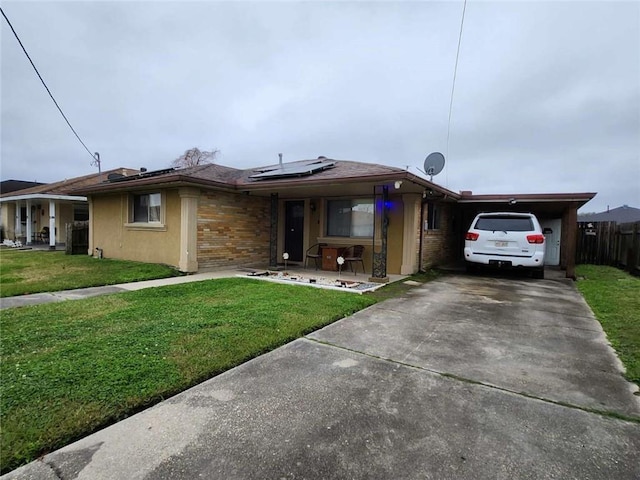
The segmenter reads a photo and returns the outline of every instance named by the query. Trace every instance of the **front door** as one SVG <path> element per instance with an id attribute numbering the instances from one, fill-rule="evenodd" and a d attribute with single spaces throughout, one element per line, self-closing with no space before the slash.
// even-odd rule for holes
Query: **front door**
<path id="1" fill-rule="evenodd" d="M 545 238 L 545 265 L 554 266 L 558 266 L 560 262 L 561 225 L 562 223 L 561 219 L 552 219 L 550 220 L 543 220 L 540 222 Z"/>
<path id="2" fill-rule="evenodd" d="M 304 222 L 304 201 L 285 201 L 285 234 L 284 251 L 289 254 L 289 261 L 303 261 L 303 244 Z"/>

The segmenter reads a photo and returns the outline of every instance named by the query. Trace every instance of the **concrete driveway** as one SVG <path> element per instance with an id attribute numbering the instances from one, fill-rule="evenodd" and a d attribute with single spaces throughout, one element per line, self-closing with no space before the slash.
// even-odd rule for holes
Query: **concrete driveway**
<path id="1" fill-rule="evenodd" d="M 4 477 L 48 479 L 182 479 L 205 478 L 236 479 L 365 479 L 552 479 L 640 479 L 640 397 L 633 395 L 635 388 L 621 377 L 619 363 L 592 314 L 570 281 L 460 276 L 451 275 L 412 290 L 405 297 L 383 302 L 247 363 L 141 413 L 49 455 Z"/>

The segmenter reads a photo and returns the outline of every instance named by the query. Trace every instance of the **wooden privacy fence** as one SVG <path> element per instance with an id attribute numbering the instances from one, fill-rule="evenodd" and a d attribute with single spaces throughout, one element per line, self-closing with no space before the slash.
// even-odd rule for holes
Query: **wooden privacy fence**
<path id="1" fill-rule="evenodd" d="M 74 221 L 76 222 L 66 224 L 66 254 L 76 255 L 77 254 L 81 254 L 88 255 L 89 237 L 89 221 Z"/>
<path id="2" fill-rule="evenodd" d="M 609 265 L 621 267 L 630 272 L 640 272 L 640 222 L 620 224 L 613 222 L 578 222 L 578 229 L 576 255 L 576 264 L 586 264 Z"/>

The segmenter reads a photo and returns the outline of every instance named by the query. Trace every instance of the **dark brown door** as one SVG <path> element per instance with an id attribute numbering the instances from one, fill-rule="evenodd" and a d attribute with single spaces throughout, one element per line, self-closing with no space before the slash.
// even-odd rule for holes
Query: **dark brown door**
<path id="1" fill-rule="evenodd" d="M 289 254 L 289 261 L 303 261 L 303 239 L 304 217 L 304 201 L 285 201 L 285 242 L 284 246 L 285 252 Z"/>

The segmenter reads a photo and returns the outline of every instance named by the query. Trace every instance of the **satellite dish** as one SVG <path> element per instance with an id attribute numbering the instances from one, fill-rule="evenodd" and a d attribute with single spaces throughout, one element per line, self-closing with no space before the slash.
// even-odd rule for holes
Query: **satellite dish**
<path id="1" fill-rule="evenodd" d="M 443 154 L 439 152 L 433 152 L 426 157 L 424 164 L 424 172 L 432 178 L 443 170 L 445 163 L 445 159 Z"/>

